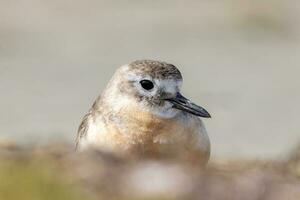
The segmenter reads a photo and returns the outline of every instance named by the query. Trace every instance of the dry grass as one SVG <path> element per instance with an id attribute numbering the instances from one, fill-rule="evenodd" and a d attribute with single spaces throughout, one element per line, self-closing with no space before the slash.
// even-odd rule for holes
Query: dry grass
<path id="1" fill-rule="evenodd" d="M 300 147 L 295 150 L 286 161 L 245 161 L 241 160 L 229 161 L 212 161 L 205 170 L 198 167 L 175 161 L 135 160 L 127 160 L 98 152 L 87 152 L 83 154 L 77 154 L 66 145 L 53 145 L 41 148 L 22 148 L 12 145 L 1 148 L 0 154 L 0 199 L 11 200 L 19 200 L 66 199 L 119 199 L 123 200 L 132 199 L 162 199 L 166 200 L 173 199 L 235 200 L 279 200 L 283 199 L 296 200 L 300 199 Z"/>

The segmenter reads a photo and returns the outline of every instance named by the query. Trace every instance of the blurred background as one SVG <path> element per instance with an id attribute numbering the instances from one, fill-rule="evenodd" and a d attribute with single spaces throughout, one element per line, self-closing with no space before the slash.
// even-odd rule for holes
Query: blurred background
<path id="1" fill-rule="evenodd" d="M 156 59 L 169 62 L 180 68 L 185 78 L 183 93 L 207 109 L 214 118 L 205 121 L 212 143 L 212 156 L 219 157 L 274 158 L 284 155 L 300 141 L 299 119 L 300 103 L 300 6 L 298 0 L 155 0 L 151 1 L 141 0 L 112 1 L 94 0 L 79 1 L 63 0 L 26 0 L 0 0 L 0 140 L 13 140 L 19 143 L 30 143 L 71 142 L 75 140 L 77 128 L 83 116 L 106 84 L 117 67 L 138 59 Z"/>

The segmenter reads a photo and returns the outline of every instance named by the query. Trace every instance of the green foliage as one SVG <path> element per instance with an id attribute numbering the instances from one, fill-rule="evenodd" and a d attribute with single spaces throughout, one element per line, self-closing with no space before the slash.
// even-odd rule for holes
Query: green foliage
<path id="1" fill-rule="evenodd" d="M 7 200 L 80 200 L 84 199 L 87 200 L 88 198 L 74 188 L 69 185 L 65 182 L 61 180 L 59 180 L 58 175 L 56 175 L 47 167 L 43 164 L 39 165 L 26 162 L 22 161 L 14 162 L 10 161 L 0 160 L 0 199 Z"/>

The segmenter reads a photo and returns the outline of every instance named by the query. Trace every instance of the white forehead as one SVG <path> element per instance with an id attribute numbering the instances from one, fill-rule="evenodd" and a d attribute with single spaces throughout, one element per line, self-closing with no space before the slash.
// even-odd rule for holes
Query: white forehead
<path id="1" fill-rule="evenodd" d="M 152 81 L 154 81 L 156 85 L 157 85 L 161 88 L 163 88 L 165 92 L 170 93 L 175 93 L 180 89 L 182 85 L 182 81 L 177 80 L 173 79 L 167 79 L 163 80 L 159 79 L 155 79 Z"/>

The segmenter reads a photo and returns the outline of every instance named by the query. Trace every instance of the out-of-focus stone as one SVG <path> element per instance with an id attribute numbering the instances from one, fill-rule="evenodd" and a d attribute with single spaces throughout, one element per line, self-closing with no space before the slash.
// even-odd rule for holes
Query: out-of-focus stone
<path id="1" fill-rule="evenodd" d="M 18 149 L 18 144 L 17 146 L 16 142 L 13 141 L 8 139 L 0 138 L 0 150 L 13 150 Z"/>
<path id="2" fill-rule="evenodd" d="M 124 193 L 128 195 L 134 196 L 138 198 L 152 197 L 156 197 L 175 198 L 184 197 L 192 191 L 193 187 L 192 174 L 185 168 L 179 165 L 157 162 L 153 161 L 149 161 L 144 163 L 140 163 L 130 169 L 125 175 L 122 180 L 125 184 L 123 190 Z"/>

